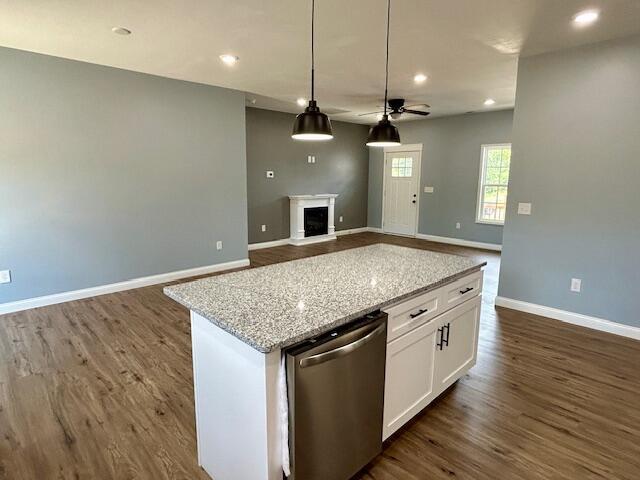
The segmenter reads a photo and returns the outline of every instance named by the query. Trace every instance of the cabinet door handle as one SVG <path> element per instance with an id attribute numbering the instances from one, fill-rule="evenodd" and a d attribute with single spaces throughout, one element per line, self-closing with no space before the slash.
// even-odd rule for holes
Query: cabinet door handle
<path id="1" fill-rule="evenodd" d="M 449 345 L 450 325 L 450 323 L 448 323 L 442 327 L 443 331 L 443 337 L 444 335 L 444 331 L 446 328 L 446 338 L 443 338 L 441 342 L 443 345 L 448 347 Z"/>
<path id="2" fill-rule="evenodd" d="M 444 327 L 440 327 L 439 329 L 438 327 L 438 334 L 440 335 L 439 340 L 438 342 L 437 340 L 436 347 L 440 350 L 444 349 L 443 348 L 443 339 Z"/>
<path id="3" fill-rule="evenodd" d="M 428 309 L 420 309 L 415 313 L 409 314 L 410 318 L 414 318 L 419 316 L 423 314 L 424 313 L 428 312 Z"/>
<path id="4" fill-rule="evenodd" d="M 465 294 L 473 290 L 475 288 L 471 287 L 467 287 L 466 289 L 462 290 L 459 291 L 460 294 Z"/>

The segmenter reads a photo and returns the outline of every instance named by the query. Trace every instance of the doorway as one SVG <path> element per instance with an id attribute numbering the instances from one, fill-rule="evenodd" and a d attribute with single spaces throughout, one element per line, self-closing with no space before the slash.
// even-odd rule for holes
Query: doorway
<path id="1" fill-rule="evenodd" d="M 420 174 L 422 144 L 416 144 L 390 148 L 385 149 L 384 158 L 383 201 L 382 224 L 382 232 L 408 236 L 416 236 L 418 224 Z"/>

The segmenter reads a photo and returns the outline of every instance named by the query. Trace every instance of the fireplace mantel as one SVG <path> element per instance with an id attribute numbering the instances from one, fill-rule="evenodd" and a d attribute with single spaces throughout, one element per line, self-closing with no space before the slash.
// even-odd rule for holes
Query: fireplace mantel
<path id="1" fill-rule="evenodd" d="M 335 200 L 338 194 L 317 194 L 313 195 L 290 195 L 290 236 L 289 243 L 295 245 L 302 245 L 332 240 L 336 239 L 334 220 L 334 210 Z M 305 208 L 313 208 L 316 207 L 328 207 L 328 226 L 326 235 L 320 235 L 305 237 L 304 220 L 304 212 Z"/>

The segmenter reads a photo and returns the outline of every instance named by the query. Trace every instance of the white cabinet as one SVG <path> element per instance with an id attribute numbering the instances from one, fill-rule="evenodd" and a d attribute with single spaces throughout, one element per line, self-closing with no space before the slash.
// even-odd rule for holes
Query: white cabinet
<path id="1" fill-rule="evenodd" d="M 430 402 L 434 396 L 434 374 L 435 370 L 434 359 L 438 337 L 438 327 L 436 322 L 429 322 L 398 338 L 387 345 L 383 435 L 384 440 L 410 419 Z"/>
<path id="2" fill-rule="evenodd" d="M 478 333 L 481 303 L 481 296 L 476 296 L 475 298 L 460 305 L 448 311 L 440 317 L 439 324 L 442 334 L 442 340 L 436 351 L 434 389 L 439 393 L 445 390 L 471 368 L 475 364 L 477 353 Z"/>
<path id="3" fill-rule="evenodd" d="M 441 313 L 442 296 L 440 290 L 435 290 L 417 296 L 385 309 L 389 316 L 387 332 L 387 341 L 390 342 L 399 337 L 415 329 Z"/>
<path id="4" fill-rule="evenodd" d="M 439 289 L 395 305 L 387 309 L 389 325 L 386 366 L 383 440 L 387 438 L 424 408 L 441 393 L 469 370 L 476 363 L 479 324 L 481 304 L 482 272 L 477 272 Z"/>

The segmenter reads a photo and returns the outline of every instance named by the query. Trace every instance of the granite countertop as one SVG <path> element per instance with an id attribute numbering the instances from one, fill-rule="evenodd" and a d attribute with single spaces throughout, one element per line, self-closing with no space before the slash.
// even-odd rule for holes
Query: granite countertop
<path id="1" fill-rule="evenodd" d="M 358 248 L 215 276 L 191 282 L 165 287 L 164 293 L 259 351 L 266 353 L 295 344 L 410 296 L 439 287 L 486 265 L 471 258 L 384 244 L 376 244 Z"/>

